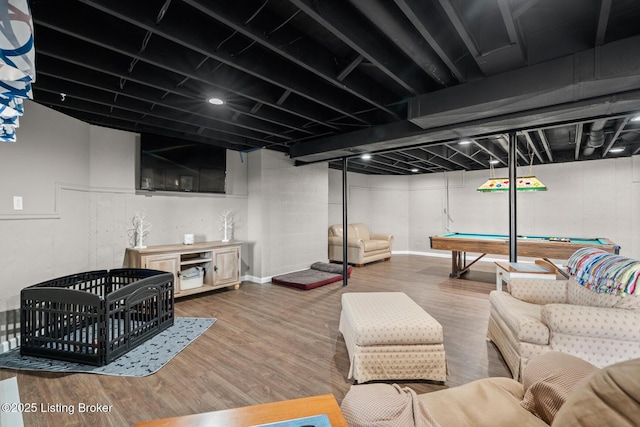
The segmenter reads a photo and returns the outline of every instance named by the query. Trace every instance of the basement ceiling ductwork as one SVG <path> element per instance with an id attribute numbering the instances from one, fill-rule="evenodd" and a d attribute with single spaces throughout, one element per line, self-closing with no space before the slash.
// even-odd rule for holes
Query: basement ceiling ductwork
<path id="1" fill-rule="evenodd" d="M 586 157 L 591 156 L 597 148 L 604 146 L 605 142 L 605 135 L 604 130 L 607 120 L 597 120 L 592 123 L 591 128 L 589 133 L 589 137 L 585 147 L 582 154 Z"/>

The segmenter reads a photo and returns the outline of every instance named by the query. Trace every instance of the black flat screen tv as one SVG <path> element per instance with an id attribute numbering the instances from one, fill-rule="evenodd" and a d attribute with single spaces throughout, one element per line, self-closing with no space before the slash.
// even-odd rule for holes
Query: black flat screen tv
<path id="1" fill-rule="evenodd" d="M 225 193 L 226 161 L 226 149 L 212 145 L 158 135 L 143 133 L 140 139 L 140 157 L 138 190 L 206 193 Z"/>

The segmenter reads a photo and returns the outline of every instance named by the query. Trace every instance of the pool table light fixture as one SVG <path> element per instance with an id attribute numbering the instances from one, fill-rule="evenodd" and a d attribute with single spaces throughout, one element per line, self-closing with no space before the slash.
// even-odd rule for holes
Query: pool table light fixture
<path id="1" fill-rule="evenodd" d="M 547 187 L 535 176 L 517 177 L 517 186 L 516 191 L 546 191 Z M 477 191 L 482 192 L 492 192 L 509 191 L 509 178 L 489 178 L 487 181 L 477 188 Z"/>

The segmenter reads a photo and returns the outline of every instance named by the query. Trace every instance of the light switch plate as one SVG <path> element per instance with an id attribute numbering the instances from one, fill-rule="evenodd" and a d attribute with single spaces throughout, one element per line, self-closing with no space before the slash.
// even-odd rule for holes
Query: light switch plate
<path id="1" fill-rule="evenodd" d="M 23 198 L 20 196 L 14 196 L 13 199 L 14 210 L 23 210 Z"/>

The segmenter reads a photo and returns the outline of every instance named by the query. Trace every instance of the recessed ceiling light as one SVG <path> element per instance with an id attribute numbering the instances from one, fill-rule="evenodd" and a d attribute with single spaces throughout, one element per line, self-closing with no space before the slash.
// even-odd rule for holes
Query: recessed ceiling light
<path id="1" fill-rule="evenodd" d="M 419 169 L 418 168 L 414 168 L 410 170 L 412 171 L 411 172 L 415 173 L 419 172 Z"/>
<path id="2" fill-rule="evenodd" d="M 209 101 L 208 102 L 214 105 L 223 105 L 224 103 L 224 101 L 222 99 L 218 98 L 211 98 L 207 100 Z"/>
<path id="3" fill-rule="evenodd" d="M 470 140 L 462 140 L 457 144 L 462 145 L 467 145 L 472 143 L 472 141 Z"/>
<path id="4" fill-rule="evenodd" d="M 496 164 L 500 163 L 500 161 L 495 159 L 493 159 L 488 162 L 491 164 Z"/>
<path id="5" fill-rule="evenodd" d="M 371 159 L 371 154 L 366 153 L 368 154 L 362 154 L 361 159 L 366 160 Z"/>
<path id="6" fill-rule="evenodd" d="M 625 150 L 625 147 L 616 147 L 618 148 L 613 148 L 608 151 L 612 153 L 617 153 L 621 152 Z"/>

